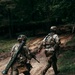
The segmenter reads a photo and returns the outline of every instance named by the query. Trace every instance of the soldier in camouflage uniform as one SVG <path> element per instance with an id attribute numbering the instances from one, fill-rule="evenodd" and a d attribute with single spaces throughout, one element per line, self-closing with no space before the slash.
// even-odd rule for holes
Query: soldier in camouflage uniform
<path id="1" fill-rule="evenodd" d="M 11 75 L 19 75 L 19 67 L 20 68 L 24 67 L 22 68 L 24 68 L 23 73 L 25 75 L 30 75 L 30 70 L 32 66 L 31 65 L 29 61 L 27 60 L 31 60 L 31 57 L 29 55 L 30 51 L 29 50 L 26 46 L 27 45 L 23 46 L 22 50 L 21 51 L 17 57 L 17 60 L 16 58 L 15 62 L 11 67 Z M 12 59 L 14 55 L 18 49 L 19 46 L 23 39 L 26 43 L 27 37 L 24 35 L 19 35 L 19 37 L 17 39 L 19 43 L 15 44 L 12 48 L 11 53 L 11 57 Z M 21 70 L 23 69 L 20 69 Z"/>
<path id="2" fill-rule="evenodd" d="M 42 75 L 45 75 L 47 71 L 51 66 L 52 65 L 55 75 L 56 75 L 60 72 L 57 70 L 57 60 L 56 53 L 59 49 L 60 40 L 57 34 L 56 33 L 57 27 L 56 26 L 52 26 L 50 29 L 50 33 L 45 37 L 41 43 L 40 47 L 39 48 L 39 53 L 41 50 L 43 46 L 45 50 L 45 54 L 48 59 L 48 62 L 45 69 L 42 71 Z"/>

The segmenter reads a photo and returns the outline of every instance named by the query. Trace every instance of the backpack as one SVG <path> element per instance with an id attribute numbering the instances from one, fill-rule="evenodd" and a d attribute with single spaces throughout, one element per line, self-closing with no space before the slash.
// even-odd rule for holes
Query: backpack
<path id="1" fill-rule="evenodd" d="M 44 40 L 45 46 L 45 53 L 46 57 L 47 57 L 54 54 L 55 48 L 54 50 L 55 40 L 53 37 L 54 33 L 49 33 L 45 38 L 45 42 Z"/>
<path id="2" fill-rule="evenodd" d="M 49 33 L 45 38 L 45 45 L 51 45 L 51 46 L 55 45 L 55 39 L 53 37 L 54 33 Z"/>

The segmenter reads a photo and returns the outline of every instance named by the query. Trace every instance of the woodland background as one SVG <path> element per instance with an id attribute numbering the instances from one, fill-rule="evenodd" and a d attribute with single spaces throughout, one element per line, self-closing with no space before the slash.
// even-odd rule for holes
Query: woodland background
<path id="1" fill-rule="evenodd" d="M 74 25 L 75 21 L 75 0 L 0 0 L 0 36 L 6 38 L 13 38 L 13 37 L 18 35 L 22 33 L 26 34 L 28 36 L 34 36 L 38 34 L 36 33 L 48 33 L 49 31 L 49 27 L 52 25 L 63 25 L 67 24 L 71 25 L 69 26 Z M 72 29 L 72 28 L 73 27 L 69 28 Z"/>

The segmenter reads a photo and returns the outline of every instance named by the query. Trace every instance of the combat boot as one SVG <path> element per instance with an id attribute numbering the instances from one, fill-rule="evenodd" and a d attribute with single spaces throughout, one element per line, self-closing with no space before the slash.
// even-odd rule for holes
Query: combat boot
<path id="1" fill-rule="evenodd" d="M 58 71 L 54 74 L 57 75 L 61 72 L 59 71 Z"/>

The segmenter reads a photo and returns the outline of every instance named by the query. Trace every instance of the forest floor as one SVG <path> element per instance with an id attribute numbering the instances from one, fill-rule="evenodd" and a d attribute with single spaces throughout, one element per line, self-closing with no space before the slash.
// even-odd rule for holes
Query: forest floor
<path id="1" fill-rule="evenodd" d="M 32 75 L 41 75 L 42 70 L 46 67 L 47 62 L 47 58 L 45 57 L 44 50 L 42 50 L 38 55 L 37 53 L 36 57 L 40 62 L 39 64 L 36 60 L 32 59 L 31 62 L 32 67 L 33 67 L 30 72 L 31 74 Z M 8 52 L 7 54 L 0 54 L 0 75 L 3 75 L 1 73 L 5 68 L 7 64 L 9 59 L 10 59 L 10 55 Z M 28 44 L 30 49 L 33 50 L 38 46 L 40 42 L 44 37 L 37 37 L 35 38 L 31 40 L 30 40 Z M 64 48 L 66 45 L 66 43 L 72 39 L 73 35 L 69 34 L 71 35 L 67 34 L 69 35 L 61 35 L 60 37 L 62 45 Z M 46 75 L 54 75 L 54 72 L 52 67 L 47 71 Z M 4 55 L 4 58 L 1 58 L 1 56 L 3 56 Z M 61 74 L 61 73 L 58 75 L 63 75 L 65 74 Z M 22 73 L 19 75 L 24 75 Z M 70 75 L 69 73 L 68 75 Z M 73 75 L 73 74 L 72 73 L 72 75 Z"/>

